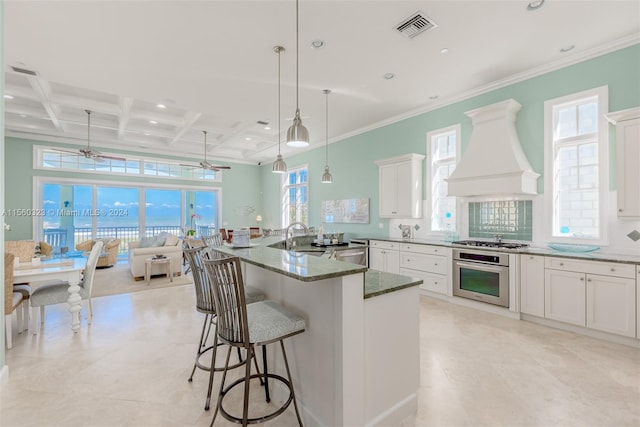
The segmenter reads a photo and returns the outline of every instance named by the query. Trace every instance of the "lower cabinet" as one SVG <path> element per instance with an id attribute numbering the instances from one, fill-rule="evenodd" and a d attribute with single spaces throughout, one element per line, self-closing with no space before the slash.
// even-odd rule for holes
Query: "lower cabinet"
<path id="1" fill-rule="evenodd" d="M 398 274 L 400 273 L 400 265 L 399 244 L 394 242 L 371 240 L 370 242 L 369 255 L 369 267 L 376 270 Z"/>
<path id="2" fill-rule="evenodd" d="M 448 294 L 449 284 L 449 279 L 451 275 L 451 249 L 440 246 L 419 245 L 407 243 L 403 243 L 400 247 L 400 274 L 407 276 L 418 278 L 424 280 L 419 288 L 432 292 L 444 295 Z"/>
<path id="3" fill-rule="evenodd" d="M 547 318 L 581 326 L 585 326 L 586 313 L 585 300 L 585 273 L 580 273 L 567 271 L 546 269 L 545 274 L 545 308 L 544 315 Z"/>
<path id="4" fill-rule="evenodd" d="M 547 257 L 545 261 L 545 299 L 544 314 L 546 318 L 629 337 L 637 337 L 636 300 L 636 266 L 631 264 L 596 262 Z"/>
<path id="5" fill-rule="evenodd" d="M 523 313 L 533 315 L 540 317 L 544 317 L 545 313 L 545 280 L 544 257 L 536 255 L 522 255 L 520 259 L 520 311 Z"/>

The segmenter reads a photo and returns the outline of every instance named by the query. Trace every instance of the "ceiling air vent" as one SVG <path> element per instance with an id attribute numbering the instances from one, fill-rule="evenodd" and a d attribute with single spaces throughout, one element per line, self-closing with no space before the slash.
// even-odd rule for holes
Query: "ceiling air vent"
<path id="1" fill-rule="evenodd" d="M 422 33 L 437 26 L 435 22 L 420 12 L 416 12 L 416 13 L 405 20 L 396 26 L 395 29 L 408 38 L 413 38 Z"/>
<path id="2" fill-rule="evenodd" d="M 25 74 L 33 76 L 37 76 L 37 72 L 27 69 L 14 66 L 11 66 L 11 68 L 14 72 L 18 73 Z"/>

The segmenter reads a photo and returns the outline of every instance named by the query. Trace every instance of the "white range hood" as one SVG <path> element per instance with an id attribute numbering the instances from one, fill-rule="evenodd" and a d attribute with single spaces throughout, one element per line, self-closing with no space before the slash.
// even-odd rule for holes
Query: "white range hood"
<path id="1" fill-rule="evenodd" d="M 530 194 L 537 194 L 537 180 L 540 175 L 533 171 L 521 147 L 515 126 L 517 112 L 521 109 L 521 105 L 513 99 L 504 101 L 464 113 L 472 119 L 473 129 L 468 145 L 460 161 L 448 179 L 448 196 L 484 196 Z"/>

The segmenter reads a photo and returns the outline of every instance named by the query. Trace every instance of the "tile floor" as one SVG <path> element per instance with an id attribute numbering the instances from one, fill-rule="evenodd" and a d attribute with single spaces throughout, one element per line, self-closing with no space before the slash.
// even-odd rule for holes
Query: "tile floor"
<path id="1" fill-rule="evenodd" d="M 88 328 L 84 319 L 81 332 L 73 336 L 69 329 L 69 316 L 64 305 L 49 307 L 43 332 L 37 336 L 23 334 L 14 336 L 14 348 L 8 351 L 9 380 L 2 388 L 0 396 L 0 426 L 209 426 L 212 414 L 203 410 L 207 376 L 200 370 L 191 384 L 187 382 L 202 317 L 195 311 L 193 289 L 190 285 L 94 299 L 94 323 Z M 421 296 L 421 386 L 418 392 L 419 408 L 416 416 L 404 421 L 405 426 L 640 426 L 640 350 L 516 320 L 509 319 Z M 297 425 L 291 407 L 283 416 L 266 424 L 276 426 Z M 215 426 L 229 425 L 219 417 Z"/>

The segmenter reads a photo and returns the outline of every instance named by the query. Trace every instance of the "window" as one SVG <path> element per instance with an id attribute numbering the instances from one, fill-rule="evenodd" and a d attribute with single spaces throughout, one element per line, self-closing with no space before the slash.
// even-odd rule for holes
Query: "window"
<path id="1" fill-rule="evenodd" d="M 607 86 L 552 100 L 545 101 L 545 199 L 550 211 L 549 241 L 592 241 L 605 242 L 605 192 L 608 174 L 608 154 L 607 127 L 604 115 L 608 110 L 608 94 Z"/>
<path id="2" fill-rule="evenodd" d="M 430 219 L 430 231 L 440 233 L 457 233 L 457 199 L 453 196 L 448 196 L 448 186 L 446 180 L 455 169 L 459 155 L 460 125 L 436 130 L 427 134 L 427 179 L 428 215 Z"/>
<path id="3" fill-rule="evenodd" d="M 183 231 L 181 224 L 191 225 L 191 215 L 195 214 L 198 218 L 193 225 L 206 226 L 208 230 L 217 229 L 220 219 L 220 190 L 203 190 L 192 187 L 187 189 L 174 186 L 151 187 L 138 184 L 124 185 L 98 181 L 91 183 L 72 179 L 36 177 L 36 199 L 42 215 L 34 216 L 34 236 L 44 236 L 54 231 L 63 231 L 66 237 L 65 245 L 72 250 L 78 243 L 93 238 L 116 237 L 121 239 L 120 254 L 126 253 L 129 241 L 138 240 L 142 236 L 150 236 L 165 232 L 182 235 Z"/>
<path id="4" fill-rule="evenodd" d="M 138 175 L 190 180 L 221 181 L 222 173 L 197 167 L 185 166 L 176 161 L 147 158 L 143 159 L 135 158 L 129 158 L 125 160 L 111 159 L 104 159 L 98 162 L 79 155 L 64 153 L 48 147 L 34 146 L 36 163 L 34 168 L 45 169 L 57 169 L 61 170 L 113 174 Z"/>
<path id="5" fill-rule="evenodd" d="M 307 166 L 296 169 L 290 170 L 283 176 L 282 195 L 282 225 L 283 227 L 294 222 L 301 222 L 308 225 L 308 175 Z"/>

